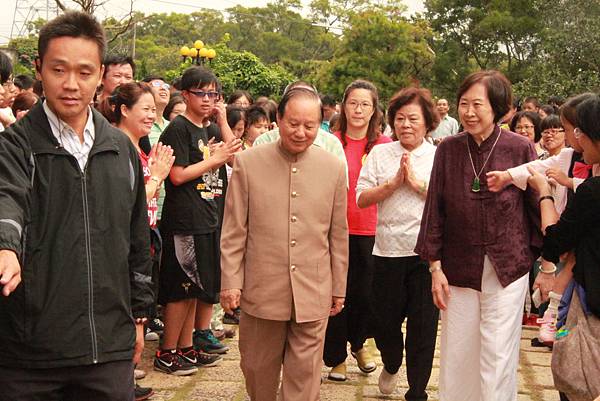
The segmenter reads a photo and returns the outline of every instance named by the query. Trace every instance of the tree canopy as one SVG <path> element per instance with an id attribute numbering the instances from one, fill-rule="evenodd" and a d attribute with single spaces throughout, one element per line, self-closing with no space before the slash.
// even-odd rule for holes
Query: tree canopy
<path id="1" fill-rule="evenodd" d="M 427 41 L 432 36 L 429 27 L 411 23 L 401 14 L 403 10 L 395 7 L 379 8 L 374 7 L 352 14 L 348 20 L 348 26 L 344 30 L 340 44 L 333 56 L 332 60 L 322 64 L 321 68 L 316 75 L 316 79 L 324 90 L 338 96 L 342 94 L 348 83 L 358 78 L 370 80 L 378 87 L 382 98 L 387 99 L 401 87 L 412 84 L 417 84 L 427 76 L 433 64 L 434 56 Z"/>
<path id="2" fill-rule="evenodd" d="M 191 13 L 152 14 L 132 13 L 121 18 L 108 18 L 103 23 L 109 35 L 109 52 L 134 55 L 140 76 L 149 73 L 174 77 L 187 66 L 179 55 L 179 48 L 200 39 L 218 53 L 211 66 L 223 82 L 225 90 L 246 89 L 257 95 L 277 95 L 289 80 L 302 79 L 312 81 L 321 91 L 340 97 L 346 85 L 357 78 L 372 80 L 377 85 L 384 100 L 405 85 L 421 85 L 430 88 L 435 96 L 453 99 L 458 86 L 467 74 L 478 69 L 498 69 L 506 73 L 519 96 L 534 95 L 544 99 L 551 95 L 566 96 L 600 87 L 600 44 L 595 36 L 600 30 L 600 0 L 425 0 L 426 11 L 421 15 L 408 16 L 403 7 L 390 0 L 312 0 L 305 8 L 300 0 L 275 0 L 263 7 L 234 6 L 224 11 L 204 10 Z M 19 54 L 17 68 L 20 72 L 32 70 L 36 49 L 36 36 L 43 20 L 30 24 L 30 36 L 11 40 L 9 46 Z M 95 7 L 104 0 L 77 0 L 80 7 Z"/>

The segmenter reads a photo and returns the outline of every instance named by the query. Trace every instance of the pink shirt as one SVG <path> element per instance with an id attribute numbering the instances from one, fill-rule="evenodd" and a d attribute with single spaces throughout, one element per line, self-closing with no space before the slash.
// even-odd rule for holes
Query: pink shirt
<path id="1" fill-rule="evenodd" d="M 157 224 L 158 214 L 158 190 L 148 204 L 148 219 L 150 228 L 156 228 Z M 149 156 L 142 151 L 138 153 L 142 165 L 144 177 L 144 182 L 145 184 L 150 180 L 151 174 L 150 170 L 148 166 L 148 162 Z"/>
<path id="2" fill-rule="evenodd" d="M 347 215 L 349 234 L 356 235 L 374 236 L 376 231 L 377 217 L 377 207 L 375 204 L 369 207 L 362 209 L 358 208 L 356 201 L 356 186 L 360 172 L 366 158 L 365 148 L 367 143 L 367 137 L 357 140 L 346 136 L 346 146 L 344 146 L 344 150 L 348 166 L 348 180 L 349 186 L 347 202 Z M 374 146 L 381 144 L 391 142 L 390 138 L 384 135 L 380 135 Z M 341 133 L 337 132 L 333 134 L 341 141 Z"/>

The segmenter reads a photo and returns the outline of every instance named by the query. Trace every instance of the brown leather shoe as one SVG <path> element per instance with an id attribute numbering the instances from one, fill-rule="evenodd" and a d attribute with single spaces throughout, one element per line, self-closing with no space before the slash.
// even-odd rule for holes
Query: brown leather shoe
<path id="1" fill-rule="evenodd" d="M 364 346 L 357 352 L 351 352 L 352 356 L 357 360 L 357 364 L 360 370 L 364 373 L 370 373 L 376 370 L 377 366 L 372 357 L 368 351 Z"/>
<path id="2" fill-rule="evenodd" d="M 225 330 L 212 330 L 214 336 L 220 341 L 222 340 L 226 337 Z"/>
<path id="3" fill-rule="evenodd" d="M 224 328 L 223 330 L 212 330 L 214 336 L 220 341 L 226 338 L 231 338 L 235 337 L 236 333 L 235 329 Z"/>

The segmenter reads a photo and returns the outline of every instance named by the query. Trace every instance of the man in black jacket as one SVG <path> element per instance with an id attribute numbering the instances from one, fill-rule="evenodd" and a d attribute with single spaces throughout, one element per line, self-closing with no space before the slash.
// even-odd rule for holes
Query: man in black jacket
<path id="1" fill-rule="evenodd" d="M 3 295 L 0 302 L 0 400 L 133 400 L 133 367 L 143 348 L 143 324 L 151 304 L 149 239 L 143 174 L 136 151 L 126 136 L 113 127 L 98 113 L 89 107 L 103 71 L 102 62 L 106 43 L 103 29 L 93 17 L 85 13 L 69 12 L 46 24 L 39 33 L 37 74 L 43 83 L 46 99 L 0 136 L 0 285 Z"/>

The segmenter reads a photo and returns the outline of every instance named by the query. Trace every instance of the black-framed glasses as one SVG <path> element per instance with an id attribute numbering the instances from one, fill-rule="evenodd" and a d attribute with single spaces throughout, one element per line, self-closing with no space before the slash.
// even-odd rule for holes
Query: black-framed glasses
<path id="1" fill-rule="evenodd" d="M 200 90 L 196 91 L 188 90 L 188 92 L 198 97 L 203 98 L 207 95 L 209 99 L 215 99 L 219 98 L 220 94 L 219 92 L 213 91 L 206 91 Z"/>

